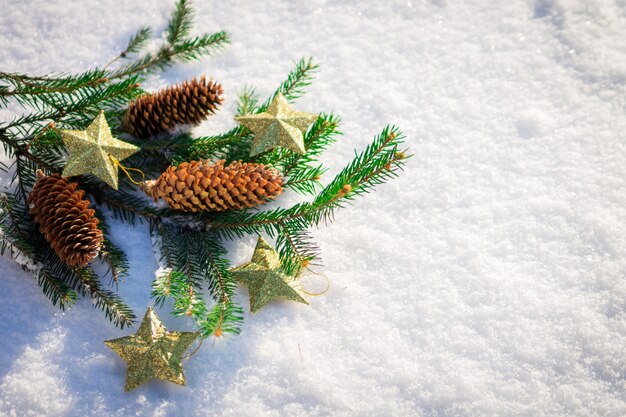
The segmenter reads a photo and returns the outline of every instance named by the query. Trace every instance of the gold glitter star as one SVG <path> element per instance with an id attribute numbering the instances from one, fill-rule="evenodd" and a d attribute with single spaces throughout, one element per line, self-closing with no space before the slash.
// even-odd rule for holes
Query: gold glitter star
<path id="1" fill-rule="evenodd" d="M 103 112 L 102 111 L 84 131 L 66 130 L 61 131 L 62 138 L 66 146 L 69 156 L 62 175 L 68 177 L 86 174 L 93 174 L 116 190 L 118 186 L 118 167 L 116 162 L 125 159 L 141 149 L 140 148 L 114 138 L 109 127 Z"/>
<path id="2" fill-rule="evenodd" d="M 303 134 L 308 128 L 318 117 L 318 115 L 304 112 L 296 110 L 290 105 L 282 94 L 278 93 L 264 113 L 246 115 L 237 117 L 235 119 L 255 134 L 251 147 L 250 156 L 254 156 L 273 149 L 279 146 L 289 149 L 297 153 L 301 154 L 305 153 Z"/>
<path id="3" fill-rule="evenodd" d="M 181 356 L 200 334 L 196 332 L 173 332 L 167 331 L 152 308 L 148 308 L 137 334 L 103 342 L 110 348 L 128 362 L 125 390 L 129 391 L 150 380 L 156 378 L 173 382 L 180 385 L 185 385 L 185 379 L 181 362 Z"/>
<path id="4" fill-rule="evenodd" d="M 250 295 L 250 306 L 251 312 L 255 312 L 273 300 L 278 298 L 290 300 L 308 304 L 287 282 L 288 278 L 282 271 L 279 255 L 262 237 L 259 237 L 252 259 L 250 262 L 233 269 L 231 271 L 236 279 L 243 283 L 248 287 Z"/>

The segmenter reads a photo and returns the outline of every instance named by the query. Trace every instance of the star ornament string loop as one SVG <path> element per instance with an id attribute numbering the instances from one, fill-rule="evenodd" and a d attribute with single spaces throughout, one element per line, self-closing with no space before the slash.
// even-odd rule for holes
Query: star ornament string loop
<path id="1" fill-rule="evenodd" d="M 302 283 L 300 281 L 300 291 L 305 294 L 311 296 L 319 296 L 323 295 L 329 291 L 331 284 L 330 280 L 326 274 L 317 272 L 310 269 L 311 268 L 306 268 L 307 273 L 306 271 L 300 275 L 300 279 L 307 276 L 315 275 L 323 277 L 326 281 L 326 285 L 325 289 L 319 292 L 311 292 L 307 291 L 302 287 Z"/>
<path id="2" fill-rule="evenodd" d="M 198 342 L 196 347 L 189 353 L 180 357 L 181 360 L 185 360 L 188 359 L 194 355 L 198 352 L 203 343 L 203 339 L 199 339 L 199 342 Z"/>
<path id="3" fill-rule="evenodd" d="M 109 153 L 109 157 L 115 165 L 119 167 L 126 175 L 133 184 L 137 185 L 141 185 L 144 180 L 145 182 L 145 174 L 139 169 L 127 167 L 123 166 L 118 159 L 114 156 L 110 154 Z M 137 181 L 133 179 L 134 178 L 130 175 L 129 171 L 133 171 L 138 172 L 141 176 L 142 177 L 141 181 Z"/>

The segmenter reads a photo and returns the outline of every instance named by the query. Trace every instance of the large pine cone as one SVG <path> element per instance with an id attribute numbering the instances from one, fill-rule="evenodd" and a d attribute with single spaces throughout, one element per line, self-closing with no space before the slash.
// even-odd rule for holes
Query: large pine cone
<path id="1" fill-rule="evenodd" d="M 103 235 L 98 226 L 99 221 L 94 215 L 94 209 L 89 209 L 90 201 L 83 199 L 84 191 L 78 189 L 78 183 L 70 182 L 59 174 L 46 176 L 38 170 L 38 179 L 28 198 L 30 211 L 39 225 L 39 229 L 61 260 L 72 266 L 85 266 L 98 254 L 103 242 Z"/>
<path id="2" fill-rule="evenodd" d="M 168 130 L 179 124 L 186 124 L 197 125 L 213 113 L 222 102 L 221 96 L 223 92 L 221 85 L 211 80 L 207 81 L 203 75 L 199 80 L 195 78 L 166 88 L 156 93 L 142 95 L 130 103 L 123 120 L 124 129 L 137 138 L 148 138 Z"/>
<path id="3" fill-rule="evenodd" d="M 212 164 L 208 161 L 195 161 L 182 163 L 178 166 L 171 166 L 157 179 L 144 182 L 143 187 L 147 194 L 157 200 L 162 197 L 170 207 L 174 209 L 193 212 L 210 210 L 215 211 L 222 211 L 232 209 L 239 209 L 261 205 L 282 193 L 282 177 L 275 169 L 267 168 L 261 164 L 236 162 L 224 167 L 224 159 Z"/>

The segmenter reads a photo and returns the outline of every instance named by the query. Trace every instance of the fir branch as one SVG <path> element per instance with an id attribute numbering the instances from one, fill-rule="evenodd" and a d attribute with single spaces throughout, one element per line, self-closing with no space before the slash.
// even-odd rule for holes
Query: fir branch
<path id="1" fill-rule="evenodd" d="M 258 113 L 266 111 L 272 101 L 279 92 L 290 102 L 295 100 L 303 95 L 305 87 L 311 84 L 314 74 L 318 71 L 319 67 L 318 65 L 313 63 L 313 59 L 310 57 L 308 58 L 303 58 L 297 62 L 295 67 L 289 74 L 286 80 L 282 82 L 278 89 L 274 93 L 271 97 L 266 100 L 256 111 Z"/>
<path id="2" fill-rule="evenodd" d="M 249 87 L 245 87 L 242 91 L 238 96 L 237 111 L 238 116 L 254 113 L 256 108 L 257 108 L 259 99 L 256 93 L 254 88 Z"/>
<path id="3" fill-rule="evenodd" d="M 84 296 L 88 294 L 91 297 L 93 306 L 104 312 L 105 316 L 115 325 L 123 329 L 126 326 L 132 326 L 136 319 L 134 312 L 125 304 L 118 294 L 106 289 L 102 288 L 97 275 L 91 268 L 71 268 L 57 258 L 55 254 L 49 249 L 46 265 L 53 265 L 60 276 L 64 277 L 69 286 Z"/>
<path id="4" fill-rule="evenodd" d="M 27 256 L 36 267 L 36 275 L 45 295 L 49 297 L 54 305 L 58 304 L 63 309 L 74 301 L 77 293 L 84 295 L 89 294 L 95 307 L 101 309 L 107 317 L 117 326 L 122 327 L 132 324 L 136 317 L 130 308 L 126 306 L 119 296 L 108 290 L 102 288 L 97 276 L 92 269 L 70 267 L 57 256 L 38 231 L 36 226 L 31 220 L 26 207 L 18 198 L 5 196 L 3 203 L 3 212 L 10 212 L 12 227 L 11 234 L 15 237 L 20 236 L 13 243 L 24 241 L 19 245 L 22 253 Z M 6 221 L 6 217 L 2 216 L 3 221 Z"/>
<path id="5" fill-rule="evenodd" d="M 125 58 L 129 55 L 137 52 L 142 49 L 145 44 L 150 38 L 152 36 L 152 32 L 151 28 L 146 26 L 142 26 L 130 39 L 127 46 L 124 51 L 119 54 L 120 58 Z"/>
<path id="6" fill-rule="evenodd" d="M 102 232 L 104 237 L 104 241 L 99 254 L 99 257 L 105 261 L 109 267 L 107 272 L 111 274 L 111 281 L 117 285 L 120 279 L 128 275 L 129 267 L 129 262 L 127 257 L 123 250 L 113 243 L 110 239 L 110 227 L 103 212 L 97 208 L 94 207 L 96 217 L 99 221 L 98 226 Z"/>
<path id="7" fill-rule="evenodd" d="M 48 297 L 54 306 L 58 305 L 61 310 L 64 311 L 66 307 L 72 306 L 78 298 L 78 293 L 65 284 L 61 276 L 56 275 L 46 267 L 41 267 L 36 273 L 37 282 L 46 296 Z"/>
<path id="8" fill-rule="evenodd" d="M 290 276 L 298 276 L 302 268 L 308 265 L 314 260 L 319 259 L 319 249 L 317 245 L 313 243 L 311 236 L 305 228 L 297 222 L 278 221 L 276 231 L 277 236 L 276 241 L 276 246 L 281 258 L 281 266 L 285 273 Z"/>
<path id="9" fill-rule="evenodd" d="M 197 59 L 201 56 L 207 55 L 230 42 L 228 33 L 221 31 L 211 34 L 205 34 L 199 37 L 187 38 L 191 27 L 193 14 L 190 2 L 186 0 L 179 0 L 169 20 L 166 41 L 155 54 L 148 54 L 125 66 L 111 73 L 110 78 L 114 79 L 123 78 L 132 74 L 143 73 L 150 73 L 156 70 L 162 70 L 172 65 L 175 60 L 185 61 Z"/>
<path id="10" fill-rule="evenodd" d="M 21 221 L 26 214 L 20 210 L 19 200 L 14 194 L 8 193 L 2 193 L 0 196 L 0 255 L 4 255 L 5 251 L 10 250 L 11 257 L 17 257 L 22 256 L 26 258 L 32 258 L 37 248 L 31 244 L 27 234 L 24 233 L 20 227 Z"/>
<path id="11" fill-rule="evenodd" d="M 63 310 L 74 303 L 78 294 L 66 284 L 63 276 L 56 273 L 41 262 L 43 256 L 41 247 L 32 239 L 38 235 L 35 225 L 30 220 L 26 206 L 20 202 L 20 198 L 14 194 L 4 193 L 0 198 L 0 247 L 2 255 L 8 247 L 13 257 L 22 257 L 33 265 L 24 268 L 35 271 L 38 284 L 42 289 L 44 293 L 51 301 L 54 306 L 58 305 Z"/>
<path id="12" fill-rule="evenodd" d="M 71 93 L 79 89 L 89 87 L 94 87 L 107 82 L 106 74 L 103 70 L 93 69 L 77 75 L 67 74 L 51 75 L 35 77 L 24 74 L 0 72 L 0 81 L 4 81 L 14 88 L 0 91 L 0 95 L 9 96 L 33 96 L 41 94 L 62 93 Z"/>
<path id="13" fill-rule="evenodd" d="M 314 167 L 304 166 L 296 172 L 289 176 L 287 180 L 284 184 L 284 187 L 289 188 L 301 194 L 315 195 L 316 191 L 321 185 L 320 179 L 327 170 L 321 164 Z"/>
<path id="14" fill-rule="evenodd" d="M 200 291 L 200 287 L 194 285 L 192 281 L 184 274 L 180 271 L 164 270 L 153 282 L 151 295 L 155 300 L 155 305 L 162 306 L 168 298 L 173 298 L 173 309 L 172 314 L 176 316 L 189 316 L 198 322 L 202 321 L 208 313 L 202 292 Z"/>
<path id="15" fill-rule="evenodd" d="M 320 183 L 320 178 L 326 170 L 321 164 L 311 166 L 323 151 L 336 141 L 336 136 L 342 134 L 337 129 L 340 119 L 332 114 L 321 114 L 305 135 L 304 142 L 306 153 L 301 155 L 288 150 L 278 148 L 257 158 L 258 162 L 278 167 L 288 179 L 284 186 L 302 194 L 314 195 Z"/>
<path id="16" fill-rule="evenodd" d="M 174 158 L 178 161 L 202 159 L 223 158 L 228 162 L 235 160 L 229 155 L 235 147 L 239 147 L 252 137 L 250 133 L 242 127 L 237 127 L 221 135 L 200 137 L 195 139 L 188 149 L 176 153 Z"/>
<path id="17" fill-rule="evenodd" d="M 183 61 L 197 60 L 202 56 L 208 56 L 218 50 L 222 49 L 226 44 L 230 43 L 230 35 L 225 31 L 220 31 L 210 34 L 206 34 L 201 36 L 183 40 L 179 43 L 173 45 L 174 58 Z"/>
<path id="18" fill-rule="evenodd" d="M 159 247 L 162 260 L 170 271 L 175 271 L 181 275 L 172 275 L 165 280 L 170 286 L 165 285 L 163 277 L 158 278 L 154 288 L 157 302 L 162 302 L 164 295 L 171 295 L 179 306 L 189 306 L 184 314 L 191 315 L 196 319 L 204 337 L 214 334 L 218 335 L 224 332 L 238 332 L 238 324 L 242 319 L 241 310 L 232 300 L 236 286 L 235 282 L 229 271 L 230 266 L 225 257 L 225 251 L 211 233 L 177 226 L 170 224 L 161 224 L 156 228 L 159 239 Z M 191 308 L 198 301 L 191 296 L 200 293 L 203 283 L 206 283 L 216 304 L 211 313 L 201 307 Z M 165 294 L 165 288 L 170 288 L 169 294 Z M 217 316 L 213 313 L 220 312 Z M 183 276 L 186 282 L 182 282 Z"/>
<path id="19" fill-rule="evenodd" d="M 112 64 L 121 59 L 127 58 L 130 55 L 136 53 L 143 48 L 147 41 L 151 38 L 152 34 L 152 29 L 146 26 L 142 26 L 134 35 L 132 35 L 125 49 L 121 52 L 104 66 L 104 70 L 107 70 Z"/>
<path id="20" fill-rule="evenodd" d="M 238 334 L 240 331 L 239 325 L 243 319 L 243 311 L 240 306 L 233 301 L 233 297 L 235 293 L 237 284 L 230 271 L 230 264 L 226 257 L 227 252 L 219 243 L 218 237 L 212 233 L 207 233 L 206 247 L 209 260 L 209 287 L 213 296 L 217 303 L 205 321 L 202 325 L 203 333 L 207 335 L 214 333 L 219 336 L 222 333 L 233 333 Z"/>
<path id="21" fill-rule="evenodd" d="M 139 220 L 140 222 L 144 219 L 150 222 L 159 221 L 171 212 L 168 210 L 160 210 L 149 203 L 146 198 L 135 193 L 136 190 L 130 188 L 124 179 L 120 182 L 118 191 L 111 190 L 94 178 L 84 177 L 79 180 L 82 189 L 83 189 L 93 196 L 98 204 L 104 204 L 110 210 L 112 217 L 133 225 Z"/>
<path id="22" fill-rule="evenodd" d="M 179 0 L 177 3 L 173 13 L 168 24 L 168 30 L 167 41 L 172 45 L 179 43 L 182 39 L 188 35 L 192 25 L 193 17 L 193 13 L 189 3 L 187 0 Z"/>
<path id="23" fill-rule="evenodd" d="M 224 134 L 215 136 L 197 138 L 187 151 L 177 152 L 173 158 L 177 161 L 181 161 L 193 159 L 201 159 L 222 158 L 229 162 L 241 159 L 249 159 L 249 149 L 253 136 L 251 132 L 242 126 L 237 126 Z M 262 105 L 258 106 L 258 99 L 252 89 L 244 89 L 239 98 L 238 113 L 244 112 L 251 113 L 260 113 L 265 111 L 271 102 L 280 91 L 290 102 L 304 94 L 304 88 L 310 84 L 314 74 L 318 70 L 319 66 L 313 63 L 312 58 L 302 58 L 276 90 Z"/>
<path id="24" fill-rule="evenodd" d="M 78 89 L 69 94 L 53 94 L 43 93 L 26 103 L 35 106 L 39 106 L 41 111 L 19 117 L 2 127 L 8 132 L 15 129 L 24 136 L 31 135 L 33 130 L 39 128 L 42 123 L 48 124 L 50 121 L 63 127 L 79 129 L 88 124 L 91 120 L 100 110 L 104 110 L 105 114 L 122 106 L 141 92 L 137 76 L 131 76 L 117 83 L 112 83 L 91 87 Z"/>
<path id="25" fill-rule="evenodd" d="M 226 213 L 219 217 L 212 218 L 208 225 L 212 230 L 222 236 L 230 238 L 243 236 L 247 234 L 262 233 L 280 233 L 281 224 L 287 222 L 292 223 L 290 227 L 303 229 L 330 221 L 334 210 L 343 206 L 355 197 L 366 193 L 374 187 L 397 175 L 397 170 L 402 168 L 408 156 L 403 152 L 397 150 L 403 138 L 400 132 L 394 127 L 386 127 L 364 151 L 356 155 L 354 160 L 337 175 L 334 180 L 323 189 L 312 202 L 300 203 L 286 209 L 279 208 L 260 212 L 245 210 L 233 213 Z"/>
<path id="26" fill-rule="evenodd" d="M 321 114 L 305 135 L 304 142 L 306 153 L 302 155 L 290 153 L 284 158 L 280 160 L 283 174 L 291 179 L 304 178 L 309 178 L 301 171 L 305 171 L 310 168 L 309 164 L 314 163 L 321 154 L 331 145 L 337 141 L 336 136 L 343 134 L 337 130 L 340 123 L 340 118 L 331 113 L 329 114 Z"/>

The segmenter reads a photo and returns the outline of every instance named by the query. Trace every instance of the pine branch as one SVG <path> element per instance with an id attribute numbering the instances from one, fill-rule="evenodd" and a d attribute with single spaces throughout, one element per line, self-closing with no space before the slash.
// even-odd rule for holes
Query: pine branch
<path id="1" fill-rule="evenodd" d="M 313 243 L 312 239 L 306 228 L 302 228 L 298 222 L 278 221 L 276 231 L 277 236 L 276 241 L 276 246 L 281 258 L 281 266 L 285 273 L 290 276 L 298 276 L 302 268 L 308 265 L 315 260 L 319 260 L 319 249 L 317 245 Z"/>
<path id="2" fill-rule="evenodd" d="M 129 267 L 129 262 L 127 257 L 123 250 L 113 243 L 110 239 L 110 229 L 106 217 L 103 212 L 95 207 L 96 215 L 99 221 L 99 225 L 98 225 L 104 236 L 104 242 L 99 254 L 99 257 L 107 263 L 108 267 L 107 273 L 111 273 L 111 281 L 117 285 L 120 279 L 128 275 Z"/>
<path id="3" fill-rule="evenodd" d="M 242 90 L 238 97 L 237 112 L 237 116 L 249 114 L 253 114 L 258 105 L 258 100 L 259 100 L 254 88 L 247 87 Z"/>
<path id="4" fill-rule="evenodd" d="M 226 257 L 227 252 L 219 243 L 218 237 L 212 233 L 207 233 L 206 247 L 209 260 L 209 287 L 213 296 L 217 303 L 201 327 L 206 335 L 212 334 L 231 333 L 239 334 L 240 330 L 239 325 L 243 319 L 243 311 L 241 307 L 233 301 L 237 285 L 235 280 L 230 273 L 230 264 Z"/>
<path id="5" fill-rule="evenodd" d="M 336 141 L 336 136 L 342 134 L 337 129 L 340 119 L 332 114 L 326 115 L 322 113 L 305 135 L 304 142 L 306 153 L 301 155 L 288 150 L 279 148 L 260 156 L 256 161 L 277 167 L 288 180 L 284 185 L 302 194 L 315 195 L 317 188 L 321 185 L 320 178 L 326 170 L 321 164 L 312 167 L 311 163 L 316 163 L 318 156 L 333 143 Z"/>
<path id="6" fill-rule="evenodd" d="M 176 316 L 189 316 L 198 322 L 202 321 L 208 313 L 202 292 L 200 291 L 200 287 L 195 286 L 191 280 L 184 274 L 179 271 L 165 270 L 153 282 L 151 295 L 155 300 L 155 305 L 162 306 L 168 298 L 173 299 L 173 309 L 172 314 Z"/>
<path id="7" fill-rule="evenodd" d="M 175 153 L 174 160 L 179 161 L 198 159 L 210 159 L 215 158 L 226 159 L 227 163 L 232 161 L 249 159 L 250 146 L 253 136 L 251 132 L 241 125 L 221 135 L 197 138 L 187 151 L 180 151 Z M 280 92 L 290 101 L 297 99 L 304 93 L 304 88 L 310 84 L 314 74 L 320 68 L 312 62 L 312 58 L 303 58 L 297 63 L 295 68 L 290 72 L 286 80 L 282 82 L 272 95 L 260 106 L 253 90 L 247 89 L 243 91 L 239 98 L 238 114 L 244 111 L 248 113 L 260 113 L 265 111 L 276 95 Z"/>
<path id="8" fill-rule="evenodd" d="M 190 0 L 179 0 L 168 22 L 166 40 L 155 54 L 148 53 L 132 62 L 113 71 L 106 73 L 110 79 L 120 79 L 137 74 L 147 74 L 166 69 L 176 61 L 184 61 L 193 60 L 209 54 L 221 48 L 230 41 L 228 33 L 221 31 L 211 34 L 205 34 L 199 37 L 188 38 L 192 23 L 193 13 Z M 136 53 L 151 34 L 148 28 L 142 28 L 131 40 L 128 48 L 119 55 L 124 58 L 130 53 Z"/>
<path id="9" fill-rule="evenodd" d="M 82 296 L 89 295 L 95 308 L 100 309 L 113 324 L 123 329 L 126 326 L 132 326 L 136 319 L 134 312 L 130 309 L 116 293 L 102 288 L 97 275 L 91 268 L 70 268 L 63 262 L 59 260 L 53 252 L 49 248 L 48 252 L 49 256 L 46 263 L 48 265 L 53 265 L 60 276 L 64 277 L 69 286 L 79 292 Z"/>
<path id="10" fill-rule="evenodd" d="M 192 25 L 193 17 L 193 13 L 189 2 L 185 0 L 179 0 L 172 15 L 168 24 L 168 30 L 167 41 L 172 45 L 179 43 L 182 39 L 188 35 Z"/>
<path id="11" fill-rule="evenodd" d="M 106 74 L 103 70 L 95 69 L 77 75 L 65 74 L 51 75 L 36 77 L 29 76 L 25 74 L 0 72 L 0 82 L 8 83 L 12 88 L 0 91 L 0 95 L 7 96 L 32 96 L 41 94 L 64 93 L 71 93 L 79 89 L 89 87 L 94 87 L 107 82 Z"/>
<path id="12" fill-rule="evenodd" d="M 133 54 L 139 52 L 143 48 L 146 43 L 152 36 L 152 32 L 151 27 L 143 26 L 131 37 L 124 51 L 122 51 L 119 55 L 120 58 L 126 58 L 129 54 Z"/>
<path id="13" fill-rule="evenodd" d="M 197 322 L 204 337 L 225 332 L 238 332 L 238 324 L 242 319 L 241 309 L 232 300 L 236 286 L 234 279 L 230 275 L 228 261 L 224 258 L 225 252 L 211 233 L 162 223 L 157 229 L 161 259 L 172 273 L 167 277 L 158 277 L 153 288 L 158 303 L 162 303 L 166 296 L 173 296 L 178 313 L 192 316 Z M 203 283 L 206 284 L 216 304 L 210 313 L 203 307 L 198 306 Z M 181 310 L 186 305 L 186 311 Z"/>
<path id="14" fill-rule="evenodd" d="M 287 209 L 278 208 L 273 210 L 258 212 L 248 210 L 232 213 L 226 213 L 221 216 L 212 218 L 208 225 L 215 233 L 228 238 L 240 237 L 249 234 L 261 233 L 280 234 L 281 224 L 288 222 L 292 228 L 303 229 L 332 220 L 332 215 L 335 209 L 342 207 L 355 197 L 366 193 L 374 187 L 397 175 L 397 170 L 402 168 L 408 156 L 403 152 L 397 150 L 403 138 L 400 132 L 394 127 L 386 127 L 362 153 L 356 155 L 354 160 L 336 176 L 334 180 L 323 189 L 311 203 L 299 203 Z"/>
<path id="15" fill-rule="evenodd" d="M 4 227 L 7 223 L 7 215 L 10 216 L 10 228 L 2 227 L 2 231 L 9 231 L 9 236 L 13 236 L 15 240 L 10 243 L 19 249 L 21 254 L 27 256 L 35 267 L 38 283 L 42 288 L 45 295 L 49 297 L 54 305 L 58 305 L 63 309 L 67 306 L 72 304 L 77 297 L 77 292 L 84 296 L 89 293 L 95 307 L 101 309 L 108 318 L 117 326 L 122 328 L 127 325 L 131 325 L 136 318 L 132 311 L 123 302 L 119 296 L 108 290 L 102 288 L 98 278 L 94 271 L 89 268 L 73 268 L 68 266 L 57 256 L 38 231 L 36 226 L 31 220 L 26 207 L 17 197 L 6 195 L 3 200 L 1 221 Z"/>
<path id="16" fill-rule="evenodd" d="M 308 58 L 303 58 L 298 62 L 296 63 L 296 67 L 291 71 L 286 80 L 282 82 L 278 89 L 274 93 L 271 97 L 266 100 L 256 111 L 256 113 L 264 112 L 279 92 L 290 102 L 294 101 L 303 95 L 305 87 L 311 84 L 314 74 L 318 71 L 319 67 L 318 65 L 313 63 L 313 59 L 310 57 Z"/>

